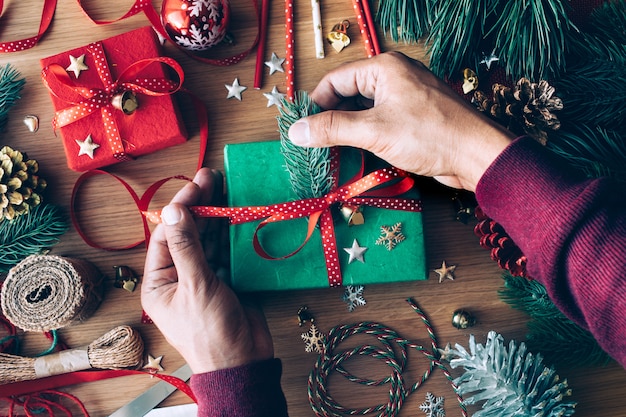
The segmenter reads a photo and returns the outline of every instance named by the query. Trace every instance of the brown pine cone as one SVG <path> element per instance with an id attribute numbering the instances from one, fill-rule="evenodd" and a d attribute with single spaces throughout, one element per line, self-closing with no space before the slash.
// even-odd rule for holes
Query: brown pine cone
<path id="1" fill-rule="evenodd" d="M 28 212 L 29 209 L 36 206 L 41 203 L 42 199 L 41 195 L 47 184 L 45 180 L 36 175 L 38 171 L 38 165 L 37 161 L 28 159 L 27 155 L 13 149 L 8 146 L 4 146 L 0 151 L 0 208 L 2 212 L 0 220 L 5 219 L 10 220 L 17 216 Z"/>

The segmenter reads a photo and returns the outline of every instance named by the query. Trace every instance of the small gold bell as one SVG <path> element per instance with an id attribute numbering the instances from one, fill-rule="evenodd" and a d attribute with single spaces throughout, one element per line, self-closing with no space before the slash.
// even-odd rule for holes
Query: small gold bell
<path id="1" fill-rule="evenodd" d="M 138 107 L 138 101 L 136 96 L 133 91 L 127 90 L 122 93 L 114 95 L 111 101 L 112 106 L 117 109 L 122 111 L 125 115 L 129 115 L 133 113 Z"/>
<path id="2" fill-rule="evenodd" d="M 471 69 L 467 68 L 463 70 L 464 81 L 462 87 L 464 94 L 467 94 L 475 90 L 478 86 L 478 78 L 476 73 Z"/>
<path id="3" fill-rule="evenodd" d="M 126 266 L 114 266 L 115 274 L 115 279 L 114 286 L 117 288 L 122 288 L 129 292 L 133 292 L 138 282 L 138 278 L 131 269 L 130 267 Z"/>
<path id="4" fill-rule="evenodd" d="M 359 206 L 355 206 L 343 204 L 340 209 L 341 214 L 344 219 L 348 224 L 350 226 L 356 225 L 360 225 L 364 224 L 364 217 L 362 212 L 362 208 Z"/>
<path id="5" fill-rule="evenodd" d="M 301 306 L 298 310 L 297 314 L 298 320 L 298 325 L 301 326 L 304 322 L 308 321 L 312 323 L 313 323 L 315 319 L 308 309 L 308 307 L 306 306 Z"/>
<path id="6" fill-rule="evenodd" d="M 476 321 L 473 315 L 468 312 L 462 309 L 454 311 L 452 318 L 452 324 L 455 328 L 460 329 L 466 329 L 475 325 Z"/>
<path id="7" fill-rule="evenodd" d="M 350 24 L 349 20 L 345 20 L 340 23 L 334 25 L 332 29 L 327 36 L 327 40 L 336 51 L 337 52 L 341 52 L 342 49 L 346 47 L 350 44 L 350 39 L 347 34 L 347 29 L 349 28 Z"/>

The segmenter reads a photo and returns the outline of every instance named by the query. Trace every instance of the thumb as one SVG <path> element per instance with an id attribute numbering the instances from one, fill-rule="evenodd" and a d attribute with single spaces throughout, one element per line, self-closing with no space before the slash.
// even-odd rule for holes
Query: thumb
<path id="1" fill-rule="evenodd" d="M 176 203 L 171 203 L 163 208 L 161 215 L 165 228 L 165 236 L 170 254 L 175 267 L 178 273 L 179 283 L 183 283 L 188 280 L 201 279 L 209 275 L 209 269 L 198 231 L 197 226 L 191 213 L 184 205 Z"/>
<path id="2" fill-rule="evenodd" d="M 300 119 L 291 126 L 288 133 L 289 138 L 295 145 L 306 147 L 354 146 L 355 147 L 367 148 L 367 138 L 371 132 L 367 127 L 367 118 L 363 117 L 365 113 L 371 110 L 351 111 L 329 110 Z"/>

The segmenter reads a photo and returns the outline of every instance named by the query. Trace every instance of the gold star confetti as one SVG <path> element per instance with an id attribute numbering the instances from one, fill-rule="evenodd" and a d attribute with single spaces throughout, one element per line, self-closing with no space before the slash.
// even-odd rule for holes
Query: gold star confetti
<path id="1" fill-rule="evenodd" d="M 400 242 L 405 240 L 405 236 L 401 232 L 402 223 L 397 223 L 391 227 L 387 226 L 381 226 L 380 230 L 382 234 L 375 242 L 376 245 L 383 245 L 390 251 Z"/>
<path id="2" fill-rule="evenodd" d="M 157 372 L 164 371 L 164 369 L 161 365 L 161 362 L 163 358 L 163 356 L 156 357 L 156 358 L 149 354 L 148 354 L 146 366 L 145 364 L 142 369 L 147 369 L 156 373 Z"/>
<path id="3" fill-rule="evenodd" d="M 453 353 L 450 343 L 447 343 L 444 349 L 440 348 L 436 348 L 439 354 L 439 360 L 444 361 L 448 361 L 452 355 Z"/>
<path id="4" fill-rule="evenodd" d="M 442 264 L 441 268 L 435 269 L 434 272 L 436 272 L 439 276 L 439 282 L 440 284 L 443 280 L 444 279 L 448 278 L 446 279 L 454 280 L 455 278 L 453 274 L 457 266 L 453 265 L 447 266 L 445 260 L 442 263 Z"/>
<path id="5" fill-rule="evenodd" d="M 83 142 L 79 140 L 75 140 L 80 147 L 79 151 L 78 156 L 84 155 L 88 155 L 92 159 L 94 159 L 94 153 L 95 149 L 99 148 L 101 146 L 95 143 L 94 143 L 90 133 Z"/>
<path id="6" fill-rule="evenodd" d="M 88 70 L 88 67 L 85 63 L 84 65 L 85 53 L 77 58 L 71 55 L 69 56 L 71 64 L 66 68 L 66 71 L 71 72 L 73 72 L 76 78 L 78 79 L 81 71 L 84 70 Z"/>

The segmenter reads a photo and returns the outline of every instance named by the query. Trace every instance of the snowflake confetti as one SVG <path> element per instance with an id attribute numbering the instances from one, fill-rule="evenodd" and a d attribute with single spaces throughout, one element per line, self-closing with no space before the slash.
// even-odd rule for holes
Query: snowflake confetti
<path id="1" fill-rule="evenodd" d="M 444 397 L 435 397 L 432 393 L 428 392 L 426 394 L 426 401 L 418 407 L 424 412 L 425 412 L 427 417 L 445 417 L 445 411 L 443 407 L 444 401 Z"/>
<path id="2" fill-rule="evenodd" d="M 301 334 L 301 338 L 305 341 L 305 352 L 316 352 L 322 354 L 324 347 L 324 341 L 325 337 L 323 333 L 320 332 L 314 324 L 311 324 L 309 331 Z"/>
<path id="3" fill-rule="evenodd" d="M 397 223 L 391 227 L 387 226 L 381 226 L 381 231 L 382 235 L 375 241 L 376 245 L 383 245 L 390 251 L 400 242 L 405 240 L 405 236 L 401 232 L 402 223 Z"/>
<path id="4" fill-rule="evenodd" d="M 363 294 L 364 286 L 346 286 L 344 296 L 343 294 L 342 301 L 346 302 L 348 311 L 351 312 L 358 306 L 362 306 L 366 304 L 366 300 L 363 298 Z"/>

